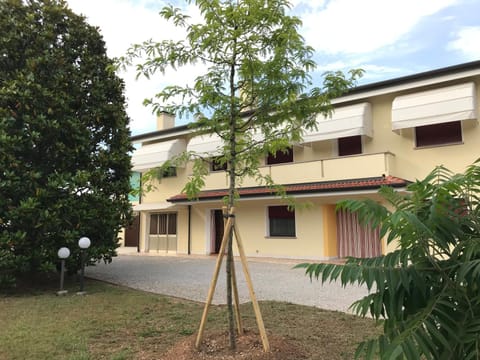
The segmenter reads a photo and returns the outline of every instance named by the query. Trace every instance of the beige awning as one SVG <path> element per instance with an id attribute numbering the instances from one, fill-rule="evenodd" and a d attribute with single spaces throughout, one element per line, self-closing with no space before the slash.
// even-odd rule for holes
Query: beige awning
<path id="1" fill-rule="evenodd" d="M 220 156 L 223 152 L 223 140 L 216 134 L 206 134 L 193 137 L 189 142 L 187 146 L 187 152 L 193 152 L 199 156 L 206 157 Z"/>
<path id="2" fill-rule="evenodd" d="M 475 84 L 472 82 L 426 91 L 396 97 L 393 102 L 392 107 L 392 130 L 396 130 L 456 121 L 473 120 L 477 120 L 477 113 Z"/>
<path id="3" fill-rule="evenodd" d="M 155 167 L 160 166 L 169 160 L 185 151 L 186 147 L 185 140 L 181 139 L 174 140 L 145 145 L 135 150 L 132 156 L 133 170 L 142 172 Z"/>
<path id="4" fill-rule="evenodd" d="M 308 143 L 326 140 L 336 139 L 344 137 L 362 135 L 372 137 L 373 135 L 371 104 L 366 102 L 359 104 L 336 108 L 331 117 L 326 118 L 322 115 L 317 115 L 317 130 L 309 130 L 304 132 L 303 143 Z"/>

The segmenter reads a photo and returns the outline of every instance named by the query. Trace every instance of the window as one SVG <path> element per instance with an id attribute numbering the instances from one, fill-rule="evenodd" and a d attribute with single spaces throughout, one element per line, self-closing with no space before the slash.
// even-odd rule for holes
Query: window
<path id="1" fill-rule="evenodd" d="M 221 171 L 226 171 L 227 169 L 227 164 L 226 162 L 222 163 L 220 159 L 220 157 L 215 157 L 211 159 L 210 168 L 210 169 L 212 172 Z"/>
<path id="2" fill-rule="evenodd" d="M 362 140 L 360 135 L 356 136 L 353 136 L 341 138 L 338 139 L 338 155 L 341 156 L 346 156 L 351 155 L 362 154 Z"/>
<path id="3" fill-rule="evenodd" d="M 416 147 L 422 147 L 440 145 L 458 143 L 462 143 L 462 138 L 461 123 L 462 122 L 458 121 L 453 122 L 443 123 L 438 124 L 415 127 Z"/>
<path id="4" fill-rule="evenodd" d="M 162 178 L 175 177 L 177 176 L 176 169 L 176 167 L 172 166 L 170 166 L 163 169 L 162 170 L 161 176 Z"/>
<path id="5" fill-rule="evenodd" d="M 269 154 L 267 158 L 267 165 L 277 164 L 284 163 L 288 163 L 293 162 L 293 150 L 291 147 L 284 150 L 280 150 L 278 151 L 274 154 Z"/>
<path id="6" fill-rule="evenodd" d="M 150 214 L 150 230 L 149 235 L 175 235 L 177 226 L 177 217 L 176 213 L 159 213 L 155 214 Z"/>
<path id="7" fill-rule="evenodd" d="M 287 206 L 268 206 L 269 230 L 269 236 L 277 236 L 294 237 L 296 236 L 295 225 L 295 210 L 290 211 Z"/>

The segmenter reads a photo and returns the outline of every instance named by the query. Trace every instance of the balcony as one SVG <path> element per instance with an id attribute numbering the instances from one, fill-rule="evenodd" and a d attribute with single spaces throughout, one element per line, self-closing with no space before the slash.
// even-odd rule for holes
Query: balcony
<path id="1" fill-rule="evenodd" d="M 365 154 L 325 159 L 304 162 L 270 165 L 259 168 L 260 172 L 264 175 L 270 175 L 276 184 L 284 184 L 307 183 L 360 178 L 377 177 L 384 175 L 394 175 L 391 173 L 394 166 L 394 154 L 387 152 L 382 153 Z M 205 186 L 203 190 L 223 189 L 228 187 L 228 179 L 225 172 L 215 172 L 207 175 Z M 250 187 L 260 185 L 253 179 L 248 178 L 243 180 L 242 187 Z"/>

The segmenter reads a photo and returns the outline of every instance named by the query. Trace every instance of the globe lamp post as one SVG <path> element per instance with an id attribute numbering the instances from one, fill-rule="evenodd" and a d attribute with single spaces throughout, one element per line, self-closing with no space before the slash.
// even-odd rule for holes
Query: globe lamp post
<path id="1" fill-rule="evenodd" d="M 80 295 L 84 295 L 86 293 L 84 290 L 84 275 L 85 265 L 86 249 L 90 248 L 91 243 L 90 239 L 87 237 L 83 237 L 79 239 L 78 244 L 80 248 L 81 256 L 81 266 L 80 285 L 80 289 L 78 293 L 76 294 Z"/>
<path id="2" fill-rule="evenodd" d="M 65 264 L 65 260 L 69 257 L 70 253 L 70 251 L 67 247 L 63 247 L 59 249 L 57 254 L 61 261 L 60 283 L 60 288 L 58 292 L 57 291 L 57 295 L 65 295 L 68 291 L 64 289 L 64 284 Z"/>

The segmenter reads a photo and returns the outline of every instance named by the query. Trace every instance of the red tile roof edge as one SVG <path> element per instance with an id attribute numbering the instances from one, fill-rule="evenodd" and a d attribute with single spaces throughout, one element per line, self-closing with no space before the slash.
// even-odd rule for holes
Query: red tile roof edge
<path id="1" fill-rule="evenodd" d="M 366 190 L 377 189 L 383 186 L 390 186 L 395 188 L 406 187 L 410 182 L 407 180 L 391 176 L 377 177 L 354 179 L 331 181 L 309 183 L 291 184 L 283 185 L 287 194 L 290 195 L 305 193 L 319 193 L 355 190 Z M 269 195 L 275 195 L 275 190 L 264 186 L 239 188 L 238 191 L 240 197 L 248 198 Z M 229 194 L 227 189 L 220 189 L 216 190 L 208 190 L 200 192 L 196 200 L 207 200 L 220 199 Z M 185 193 L 181 193 L 166 200 L 170 202 L 181 202 L 190 201 Z"/>

